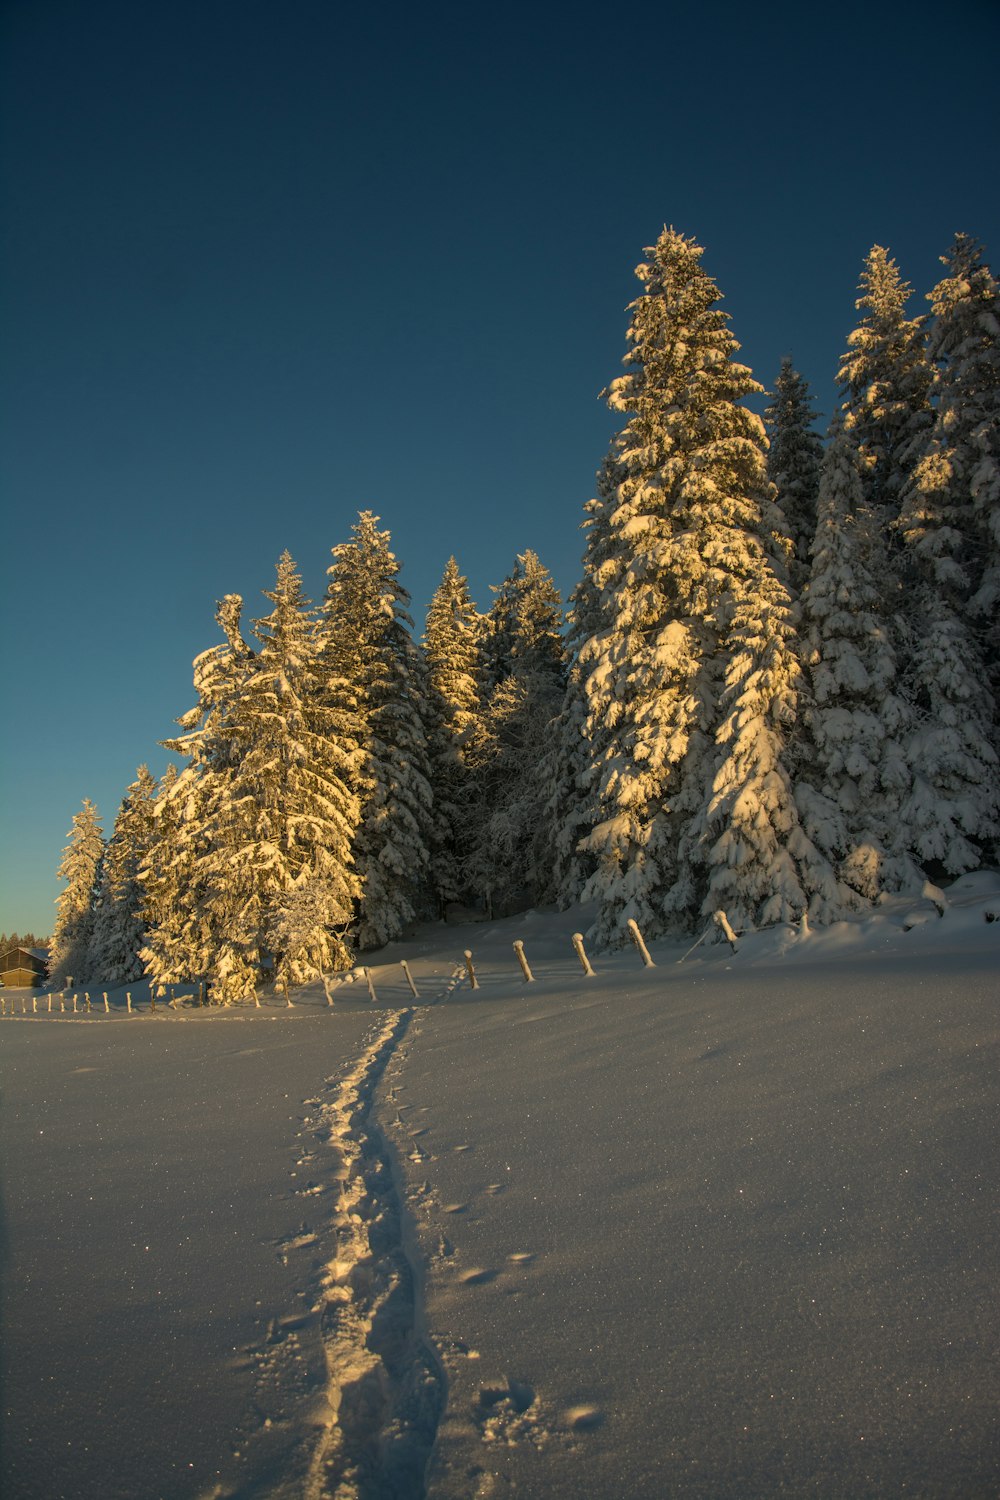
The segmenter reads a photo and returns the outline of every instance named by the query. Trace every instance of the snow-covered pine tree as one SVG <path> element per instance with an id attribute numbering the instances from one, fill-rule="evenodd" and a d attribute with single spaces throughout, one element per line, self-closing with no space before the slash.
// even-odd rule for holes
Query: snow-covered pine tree
<path id="1" fill-rule="evenodd" d="M 773 493 L 766 479 L 764 424 L 740 402 L 762 388 L 735 358 L 738 347 L 717 304 L 721 293 L 700 264 L 702 249 L 667 228 L 637 271 L 644 292 L 632 305 L 626 373 L 607 390 L 609 404 L 629 417 L 614 452 L 621 471 L 602 561 L 592 574 L 598 626 L 578 655 L 588 709 L 587 732 L 597 749 L 594 771 L 596 822 L 583 842 L 599 865 L 585 892 L 602 903 L 593 935 L 601 942 L 620 942 L 630 916 L 653 935 L 672 925 L 689 927 L 712 901 L 712 882 L 724 865 L 737 872 L 729 887 L 747 922 L 804 911 L 816 855 L 798 824 L 787 776 L 778 770 L 797 693 L 794 656 L 786 633 L 790 600 L 775 558 Z M 752 762 L 733 728 L 734 704 L 770 724 L 766 752 Z M 765 820 L 777 841 L 724 840 L 715 824 L 736 811 Z M 769 645 L 753 624 L 755 597 L 785 642 L 781 663 L 771 661 Z"/>
<path id="2" fill-rule="evenodd" d="M 92 967 L 94 976 L 110 987 L 141 979 L 144 972 L 139 953 L 145 942 L 145 922 L 142 914 L 145 896 L 139 873 L 146 859 L 153 835 L 156 781 L 144 764 L 138 768 L 135 781 L 129 786 L 121 804 L 103 860 L 99 902 L 95 915 L 92 949 Z"/>
<path id="3" fill-rule="evenodd" d="M 863 501 L 873 524 L 888 529 L 898 516 L 902 494 L 932 419 L 929 396 L 932 372 L 926 354 L 924 336 L 926 318 L 906 319 L 905 308 L 913 291 L 886 250 L 876 244 L 865 259 L 856 306 L 862 317 L 848 339 L 848 348 L 838 373 L 843 395 L 842 419 L 846 435 L 854 440 L 863 487 Z"/>
<path id="4" fill-rule="evenodd" d="M 427 907 L 434 822 L 423 696 L 424 666 L 411 636 L 412 622 L 407 612 L 410 596 L 399 581 L 400 567 L 390 548 L 390 532 L 378 530 L 378 516 L 364 510 L 352 530 L 352 541 L 334 547 L 324 611 L 327 665 L 333 675 L 352 684 L 357 693 L 365 759 L 360 781 L 361 819 L 355 842 L 355 867 L 363 887 L 357 940 L 362 948 L 376 948 L 399 936 L 418 911 Z"/>
<path id="5" fill-rule="evenodd" d="M 896 656 L 886 615 L 885 573 L 888 567 L 882 533 L 865 503 L 862 464 L 854 433 L 839 415 L 834 421 L 821 479 L 811 575 L 803 598 L 803 644 L 812 688 L 805 716 L 807 733 L 800 747 L 796 794 L 804 827 L 838 874 L 837 885 L 817 888 L 809 913 L 822 923 L 876 899 L 883 890 L 897 891 L 919 882 L 919 874 L 907 856 L 901 810 L 910 786 L 904 747 L 909 712 L 898 691 Z"/>
<path id="6" fill-rule="evenodd" d="M 904 312 L 912 291 L 883 247 L 874 246 L 865 260 L 856 306 L 861 315 L 839 369 L 842 403 L 834 422 L 821 480 L 818 523 L 804 608 L 812 696 L 797 795 L 803 816 L 820 847 L 834 862 L 839 884 L 833 894 L 815 898 L 814 916 L 830 919 L 844 909 L 911 886 L 920 878 L 904 839 L 900 813 L 909 795 L 910 776 L 905 747 L 910 715 L 898 673 L 906 655 L 904 565 L 893 537 L 901 500 L 931 417 L 928 398 L 930 371 L 923 344 L 924 319 L 907 319 Z"/>
<path id="7" fill-rule="evenodd" d="M 60 987 L 71 977 L 75 983 L 87 983 L 91 977 L 95 910 L 99 893 L 105 845 L 97 807 L 88 799 L 84 799 L 81 810 L 74 817 L 57 874 L 67 885 L 56 900 L 57 913 L 49 951 L 49 976 Z"/>
<path id="8" fill-rule="evenodd" d="M 584 507 L 585 518 L 580 527 L 587 533 L 582 574 L 570 597 L 567 634 L 567 686 L 542 772 L 547 788 L 544 829 L 550 860 L 549 893 L 563 909 L 579 901 L 594 870 L 594 861 L 582 842 L 598 820 L 594 787 L 597 769 L 606 751 L 601 724 L 590 722 L 579 656 L 582 648 L 600 628 L 602 621 L 600 580 L 604 564 L 612 554 L 610 518 L 617 506 L 617 489 L 625 475 L 612 452 L 606 456 L 597 475 L 597 493 Z"/>
<path id="9" fill-rule="evenodd" d="M 229 643 L 205 653 L 194 663 L 199 705 L 180 721 L 186 732 L 166 747 L 188 756 L 189 764 L 165 786 L 156 806 L 156 834 L 143 874 L 151 930 L 143 956 L 152 977 L 162 983 L 206 977 L 216 1000 L 226 1003 L 251 996 L 267 964 L 281 983 L 291 985 L 351 962 L 344 938 L 360 888 L 351 860 L 359 807 L 352 783 L 359 773 L 358 727 L 347 686 L 333 677 L 323 657 L 325 644 L 290 555 L 279 559 L 275 589 L 264 593 L 274 609 L 254 626 L 261 650 L 254 652 L 241 634 L 242 600 L 233 594 L 221 602 L 216 615 Z"/>
<path id="10" fill-rule="evenodd" d="M 817 496 L 824 444 L 813 428 L 815 417 L 808 382 L 794 369 L 790 356 L 782 360 L 772 400 L 764 414 L 770 442 L 767 458 L 767 476 L 775 487 L 777 502 L 786 520 L 793 550 L 789 565 L 793 596 L 797 597 L 808 578 L 810 550 L 816 527 Z"/>
<path id="11" fill-rule="evenodd" d="M 225 805 L 227 784 L 243 748 L 233 726 L 238 723 L 239 705 L 254 658 L 240 633 L 241 597 L 229 594 L 218 604 L 216 618 L 227 639 L 227 645 L 218 645 L 198 655 L 193 665 L 197 704 L 177 720 L 183 732 L 162 745 L 188 762 L 180 771 L 169 767 L 154 804 L 154 828 L 150 848 L 140 874 L 145 896 L 143 912 L 147 927 L 146 942 L 140 954 L 147 973 L 160 986 L 218 976 L 218 957 L 225 939 L 225 927 L 219 925 L 221 899 L 210 883 L 207 863 L 213 850 L 219 809 Z M 249 967 L 241 977 L 249 992 L 257 976 Z"/>
<path id="12" fill-rule="evenodd" d="M 466 858 L 469 835 L 469 779 L 464 750 L 479 714 L 480 648 L 483 623 L 468 592 L 468 585 L 453 556 L 447 563 L 442 580 L 434 594 L 426 618 L 424 646 L 428 688 L 428 744 L 435 823 L 432 857 L 432 873 L 439 911 L 443 914 L 449 902 L 462 900 L 466 894 L 461 873 Z"/>
<path id="13" fill-rule="evenodd" d="M 561 598 L 550 574 L 533 551 L 529 549 L 517 556 L 513 568 L 501 585 L 494 587 L 496 597 L 488 615 L 482 645 L 483 671 L 486 690 L 490 691 L 509 677 L 546 679 L 562 688 L 565 680 L 565 647 L 562 636 L 563 616 Z"/>
<path id="14" fill-rule="evenodd" d="M 550 790 L 543 770 L 552 744 L 553 723 L 561 707 L 566 685 L 565 652 L 561 631 L 563 619 L 561 597 L 549 573 L 531 549 L 517 556 L 513 570 L 496 590 L 484 644 L 484 701 L 479 719 L 469 738 L 465 761 L 472 774 L 472 836 L 465 868 L 468 882 L 487 911 L 507 911 L 539 900 L 550 887 L 552 856 L 544 809 Z"/>
<path id="15" fill-rule="evenodd" d="M 913 647 L 908 682 L 916 710 L 908 750 L 915 786 L 905 812 L 912 831 L 914 853 L 937 873 L 955 875 L 979 865 L 985 852 L 996 853 L 1000 830 L 997 705 L 1000 675 L 1000 294 L 979 245 L 967 235 L 959 235 L 944 262 L 947 274 L 930 295 L 934 316 L 928 347 L 935 367 L 935 417 L 906 489 L 898 525 L 915 572 L 906 611 Z"/>
<path id="16" fill-rule="evenodd" d="M 294 562 L 287 552 L 278 560 L 274 590 L 264 592 L 273 610 L 253 625 L 260 649 L 253 657 L 230 729 L 240 746 L 211 816 L 212 847 L 204 859 L 215 928 L 223 937 L 214 965 L 214 989 L 219 999 L 240 998 L 249 975 L 268 957 L 279 982 L 287 987 L 351 962 L 344 938 L 361 887 L 352 867 L 352 846 L 360 810 L 350 783 L 360 768 L 356 725 L 347 709 L 343 685 L 333 695 L 328 678 L 320 682 L 321 641 Z"/>

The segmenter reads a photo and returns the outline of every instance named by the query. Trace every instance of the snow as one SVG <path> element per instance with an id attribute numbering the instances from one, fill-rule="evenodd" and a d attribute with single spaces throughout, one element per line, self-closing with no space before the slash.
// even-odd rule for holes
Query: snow
<path id="1" fill-rule="evenodd" d="M 26 1499 L 263 1496 L 599 1497 L 603 1500 L 802 1494 L 969 1496 L 992 1492 L 1000 1459 L 995 1413 L 998 1258 L 993 1210 L 998 1117 L 997 1008 L 1000 878 L 980 873 L 824 929 L 785 925 L 725 942 L 650 943 L 655 969 L 633 949 L 589 955 L 596 974 L 586 977 L 572 942 L 593 911 L 533 912 L 498 923 L 427 927 L 373 957 L 374 1006 L 364 982 L 298 990 L 294 1009 L 266 1001 L 261 1010 L 150 1009 L 134 987 L 137 1012 L 0 1017 L 4 1094 L 4 1436 L 0 1491 Z M 463 950 L 472 950 L 480 988 L 464 978 Z M 526 983 L 512 945 L 520 940 L 535 980 Z"/>

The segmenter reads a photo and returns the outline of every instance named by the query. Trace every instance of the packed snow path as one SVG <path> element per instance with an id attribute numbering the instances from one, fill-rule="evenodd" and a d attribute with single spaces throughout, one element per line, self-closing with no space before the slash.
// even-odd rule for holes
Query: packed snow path
<path id="1" fill-rule="evenodd" d="M 320 1116 L 339 1155 L 338 1196 L 333 1225 L 335 1251 L 323 1275 L 322 1335 L 326 1356 L 331 1421 L 314 1454 L 304 1492 L 306 1500 L 335 1496 L 340 1500 L 383 1500 L 384 1496 L 416 1500 L 424 1494 L 424 1476 L 444 1399 L 444 1384 L 438 1362 L 419 1332 L 415 1272 L 405 1250 L 401 1210 L 386 1142 L 371 1113 L 372 1092 L 387 1062 L 406 1031 L 413 1011 L 387 1017 L 370 1039 L 362 1056 L 336 1087 L 332 1101 L 321 1106 Z"/>

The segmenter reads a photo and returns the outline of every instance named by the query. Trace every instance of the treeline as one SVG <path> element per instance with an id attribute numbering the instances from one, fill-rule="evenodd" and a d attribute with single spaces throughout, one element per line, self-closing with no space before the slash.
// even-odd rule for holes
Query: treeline
<path id="1" fill-rule="evenodd" d="M 32 949 L 46 949 L 50 940 L 46 937 L 37 937 L 31 932 L 19 935 L 15 930 L 9 936 L 5 933 L 0 933 L 0 954 L 4 954 L 15 948 Z"/>
<path id="2" fill-rule="evenodd" d="M 823 923 L 934 878 L 953 877 L 996 859 L 1000 824 L 997 699 L 1000 682 L 1000 295 L 978 244 L 959 235 L 926 315 L 906 316 L 911 290 L 887 252 L 875 246 L 862 269 L 857 321 L 838 369 L 842 395 L 825 445 L 816 434 L 808 386 L 786 359 L 763 421 L 743 404 L 763 389 L 744 365 L 696 243 L 666 229 L 638 268 L 624 372 L 604 394 L 623 419 L 586 510 L 587 547 L 565 630 L 558 592 L 534 553 L 525 552 L 481 616 L 452 558 L 416 642 L 388 533 L 365 511 L 347 542 L 335 547 L 325 601 L 313 611 L 288 554 L 279 561 L 269 612 L 243 633 L 241 599 L 228 595 L 217 611 L 225 641 L 195 661 L 197 701 L 169 746 L 184 762 L 159 784 L 140 770 L 105 847 L 95 809 L 85 803 L 64 856 L 52 971 L 114 982 L 147 973 L 160 982 L 207 976 L 222 1000 L 247 995 L 265 967 L 287 984 L 350 962 L 353 947 L 376 947 L 453 902 L 502 911 L 544 900 L 599 902 L 594 938 L 618 943 L 630 916 L 649 934 L 690 930 L 719 907 L 738 928 L 809 917 Z"/>
<path id="3" fill-rule="evenodd" d="M 96 808 L 88 801 L 77 816 L 59 873 L 67 884 L 60 899 L 51 973 L 116 984 L 148 975 L 163 984 L 204 975 L 217 999 L 242 998 L 267 970 L 286 985 L 350 964 L 354 948 L 375 948 L 401 935 L 415 919 L 443 915 L 453 902 L 502 911 L 537 899 L 545 883 L 543 762 L 567 683 L 562 603 L 550 575 L 531 550 L 519 556 L 486 615 L 479 614 L 453 557 L 429 607 L 423 641 L 418 645 L 388 534 L 369 511 L 361 513 L 349 541 L 334 547 L 326 599 L 317 611 L 305 597 L 295 564 L 286 553 L 279 561 L 268 613 L 243 630 L 241 598 L 227 595 L 216 612 L 225 641 L 194 662 L 197 703 L 167 746 L 185 761 L 159 784 L 141 767 L 105 845 Z"/>

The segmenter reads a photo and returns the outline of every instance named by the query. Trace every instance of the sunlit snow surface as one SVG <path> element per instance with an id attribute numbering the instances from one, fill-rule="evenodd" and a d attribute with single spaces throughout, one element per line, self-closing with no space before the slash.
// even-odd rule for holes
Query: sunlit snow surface
<path id="1" fill-rule="evenodd" d="M 890 902 L 873 918 L 806 935 L 788 928 L 743 938 L 739 946 L 652 943 L 652 970 L 631 950 L 592 957 L 597 977 L 584 979 L 569 939 L 588 914 L 530 914 L 499 923 L 430 928 L 374 957 L 375 1006 L 362 982 L 338 989 L 331 1011 L 317 986 L 293 1010 L 207 1011 L 7 1017 L 0 1022 L 5 1229 L 3 1494 L 21 1497 L 180 1497 L 331 1494 L 568 1497 L 991 1495 L 999 1480 L 996 1196 L 1000 939 L 1000 879 L 976 875 L 950 888 L 943 918 L 930 900 Z M 359 1379 L 385 1360 L 386 1409 L 330 1382 L 331 1369 Z M 380 1307 L 396 1307 L 383 1354 L 351 1346 L 379 1333 Z M 474 953 L 480 989 L 455 975 L 466 947 Z M 404 1274 L 388 1223 L 396 1222 L 416 1275 Z M 525 984 L 511 947 L 521 938 L 536 981 Z M 413 1001 L 398 961 L 406 957 L 421 994 Z"/>

